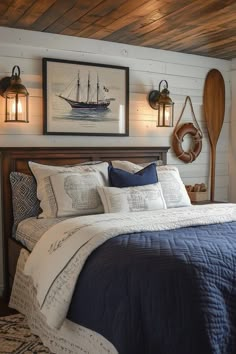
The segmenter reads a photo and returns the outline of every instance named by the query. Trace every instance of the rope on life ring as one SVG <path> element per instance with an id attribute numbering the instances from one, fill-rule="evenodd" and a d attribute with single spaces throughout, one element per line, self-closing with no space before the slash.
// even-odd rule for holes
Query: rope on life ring
<path id="1" fill-rule="evenodd" d="M 194 161 L 200 153 L 202 148 L 202 137 L 201 132 L 192 124 L 194 123 L 187 123 L 185 124 L 184 124 L 176 130 L 174 135 L 173 138 L 173 148 L 177 157 L 181 160 L 186 163 L 190 163 Z M 193 138 L 194 147 L 189 151 L 184 151 L 182 147 L 183 137 L 188 134 L 191 135 Z"/>
<path id="2" fill-rule="evenodd" d="M 174 130 L 172 143 L 174 152 L 179 159 L 186 163 L 190 163 L 192 162 L 197 158 L 201 151 L 202 147 L 202 133 L 195 116 L 191 100 L 189 96 L 187 96 L 181 113 Z M 188 100 L 190 104 L 192 113 L 196 123 L 197 127 L 197 128 L 192 124 L 194 123 L 186 123 L 179 127 L 178 126 L 181 119 Z M 193 140 L 193 146 L 190 151 L 184 151 L 182 147 L 183 138 L 188 134 L 191 135 Z"/>

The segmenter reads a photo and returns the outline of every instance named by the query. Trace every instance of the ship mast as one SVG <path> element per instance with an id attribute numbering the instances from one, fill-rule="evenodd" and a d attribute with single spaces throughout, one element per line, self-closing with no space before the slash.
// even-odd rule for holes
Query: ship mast
<path id="1" fill-rule="evenodd" d="M 100 86 L 99 85 L 99 78 L 97 73 L 97 104 L 99 101 L 99 90 Z"/>
<path id="2" fill-rule="evenodd" d="M 89 98 L 90 92 L 90 71 L 88 74 L 88 79 L 87 94 L 87 103 L 89 103 L 89 100 L 90 96 Z"/>
<path id="3" fill-rule="evenodd" d="M 76 96 L 77 98 L 78 103 L 80 99 L 80 73 L 78 70 L 77 88 Z"/>

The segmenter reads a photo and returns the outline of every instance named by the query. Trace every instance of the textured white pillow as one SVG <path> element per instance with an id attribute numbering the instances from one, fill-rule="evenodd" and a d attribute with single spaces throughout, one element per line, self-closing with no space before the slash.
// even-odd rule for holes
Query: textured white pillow
<path id="1" fill-rule="evenodd" d="M 174 166 L 170 166 L 166 165 L 167 166 L 158 166 L 157 168 L 158 182 L 160 182 L 162 189 L 167 208 L 179 207 L 190 206 L 191 202 L 183 182 L 180 176 L 178 169 Z M 116 160 L 112 161 L 112 165 L 116 168 L 120 168 L 129 172 L 134 173 L 142 169 L 142 166 L 133 163 L 128 161 L 122 161 Z"/>
<path id="2" fill-rule="evenodd" d="M 103 212 L 103 207 L 96 188 L 98 186 L 108 186 L 108 163 L 104 162 L 99 164 L 82 166 L 81 165 L 69 166 L 52 166 L 44 165 L 32 162 L 29 163 L 30 168 L 37 181 L 37 196 L 40 201 L 40 205 L 42 212 L 39 217 L 45 218 L 67 216 L 91 214 Z"/>
<path id="3" fill-rule="evenodd" d="M 106 213 L 130 212 L 143 211 L 163 209 L 166 209 L 166 204 L 163 196 L 161 187 L 160 183 L 152 184 L 141 186 L 122 188 L 110 187 L 97 187 L 100 196 Z"/>

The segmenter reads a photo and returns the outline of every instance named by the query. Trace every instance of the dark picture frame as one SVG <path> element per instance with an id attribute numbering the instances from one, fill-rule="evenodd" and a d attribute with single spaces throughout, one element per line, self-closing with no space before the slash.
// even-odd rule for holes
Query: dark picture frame
<path id="1" fill-rule="evenodd" d="M 129 68 L 127 67 L 83 62 L 48 58 L 43 58 L 43 134 L 48 135 L 81 135 L 104 136 L 129 136 Z"/>

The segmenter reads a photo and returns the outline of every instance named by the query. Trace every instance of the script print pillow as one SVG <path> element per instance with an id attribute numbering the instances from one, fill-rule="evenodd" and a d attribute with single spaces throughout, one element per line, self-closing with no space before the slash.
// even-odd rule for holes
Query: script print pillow
<path id="1" fill-rule="evenodd" d="M 100 196 L 106 213 L 132 212 L 154 210 L 162 209 L 166 209 L 166 204 L 163 196 L 161 187 L 160 183 L 151 184 L 142 186 L 128 187 L 123 188 L 109 187 L 98 187 L 98 191 Z"/>
<path id="2" fill-rule="evenodd" d="M 86 215 L 103 212 L 103 208 L 96 187 L 102 185 L 108 185 L 108 163 L 105 162 L 92 165 L 56 166 L 52 166 L 29 162 L 29 166 L 37 181 L 37 195 L 40 202 L 40 206 L 43 212 L 39 216 L 44 218 L 57 217 L 80 215 Z M 94 202 L 88 199 L 93 195 Z M 64 180 L 67 175 L 67 184 L 64 183 Z M 70 192 L 74 189 L 74 193 Z M 97 204 L 99 200 L 101 204 Z"/>
<path id="3" fill-rule="evenodd" d="M 45 187 L 47 190 L 48 197 L 44 201 L 42 205 L 44 210 L 44 214 L 48 217 L 58 217 L 75 216 L 102 213 L 104 210 L 97 190 L 97 186 L 103 186 L 103 181 L 100 175 L 97 171 L 84 171 L 80 173 L 60 173 L 45 178 Z"/>

